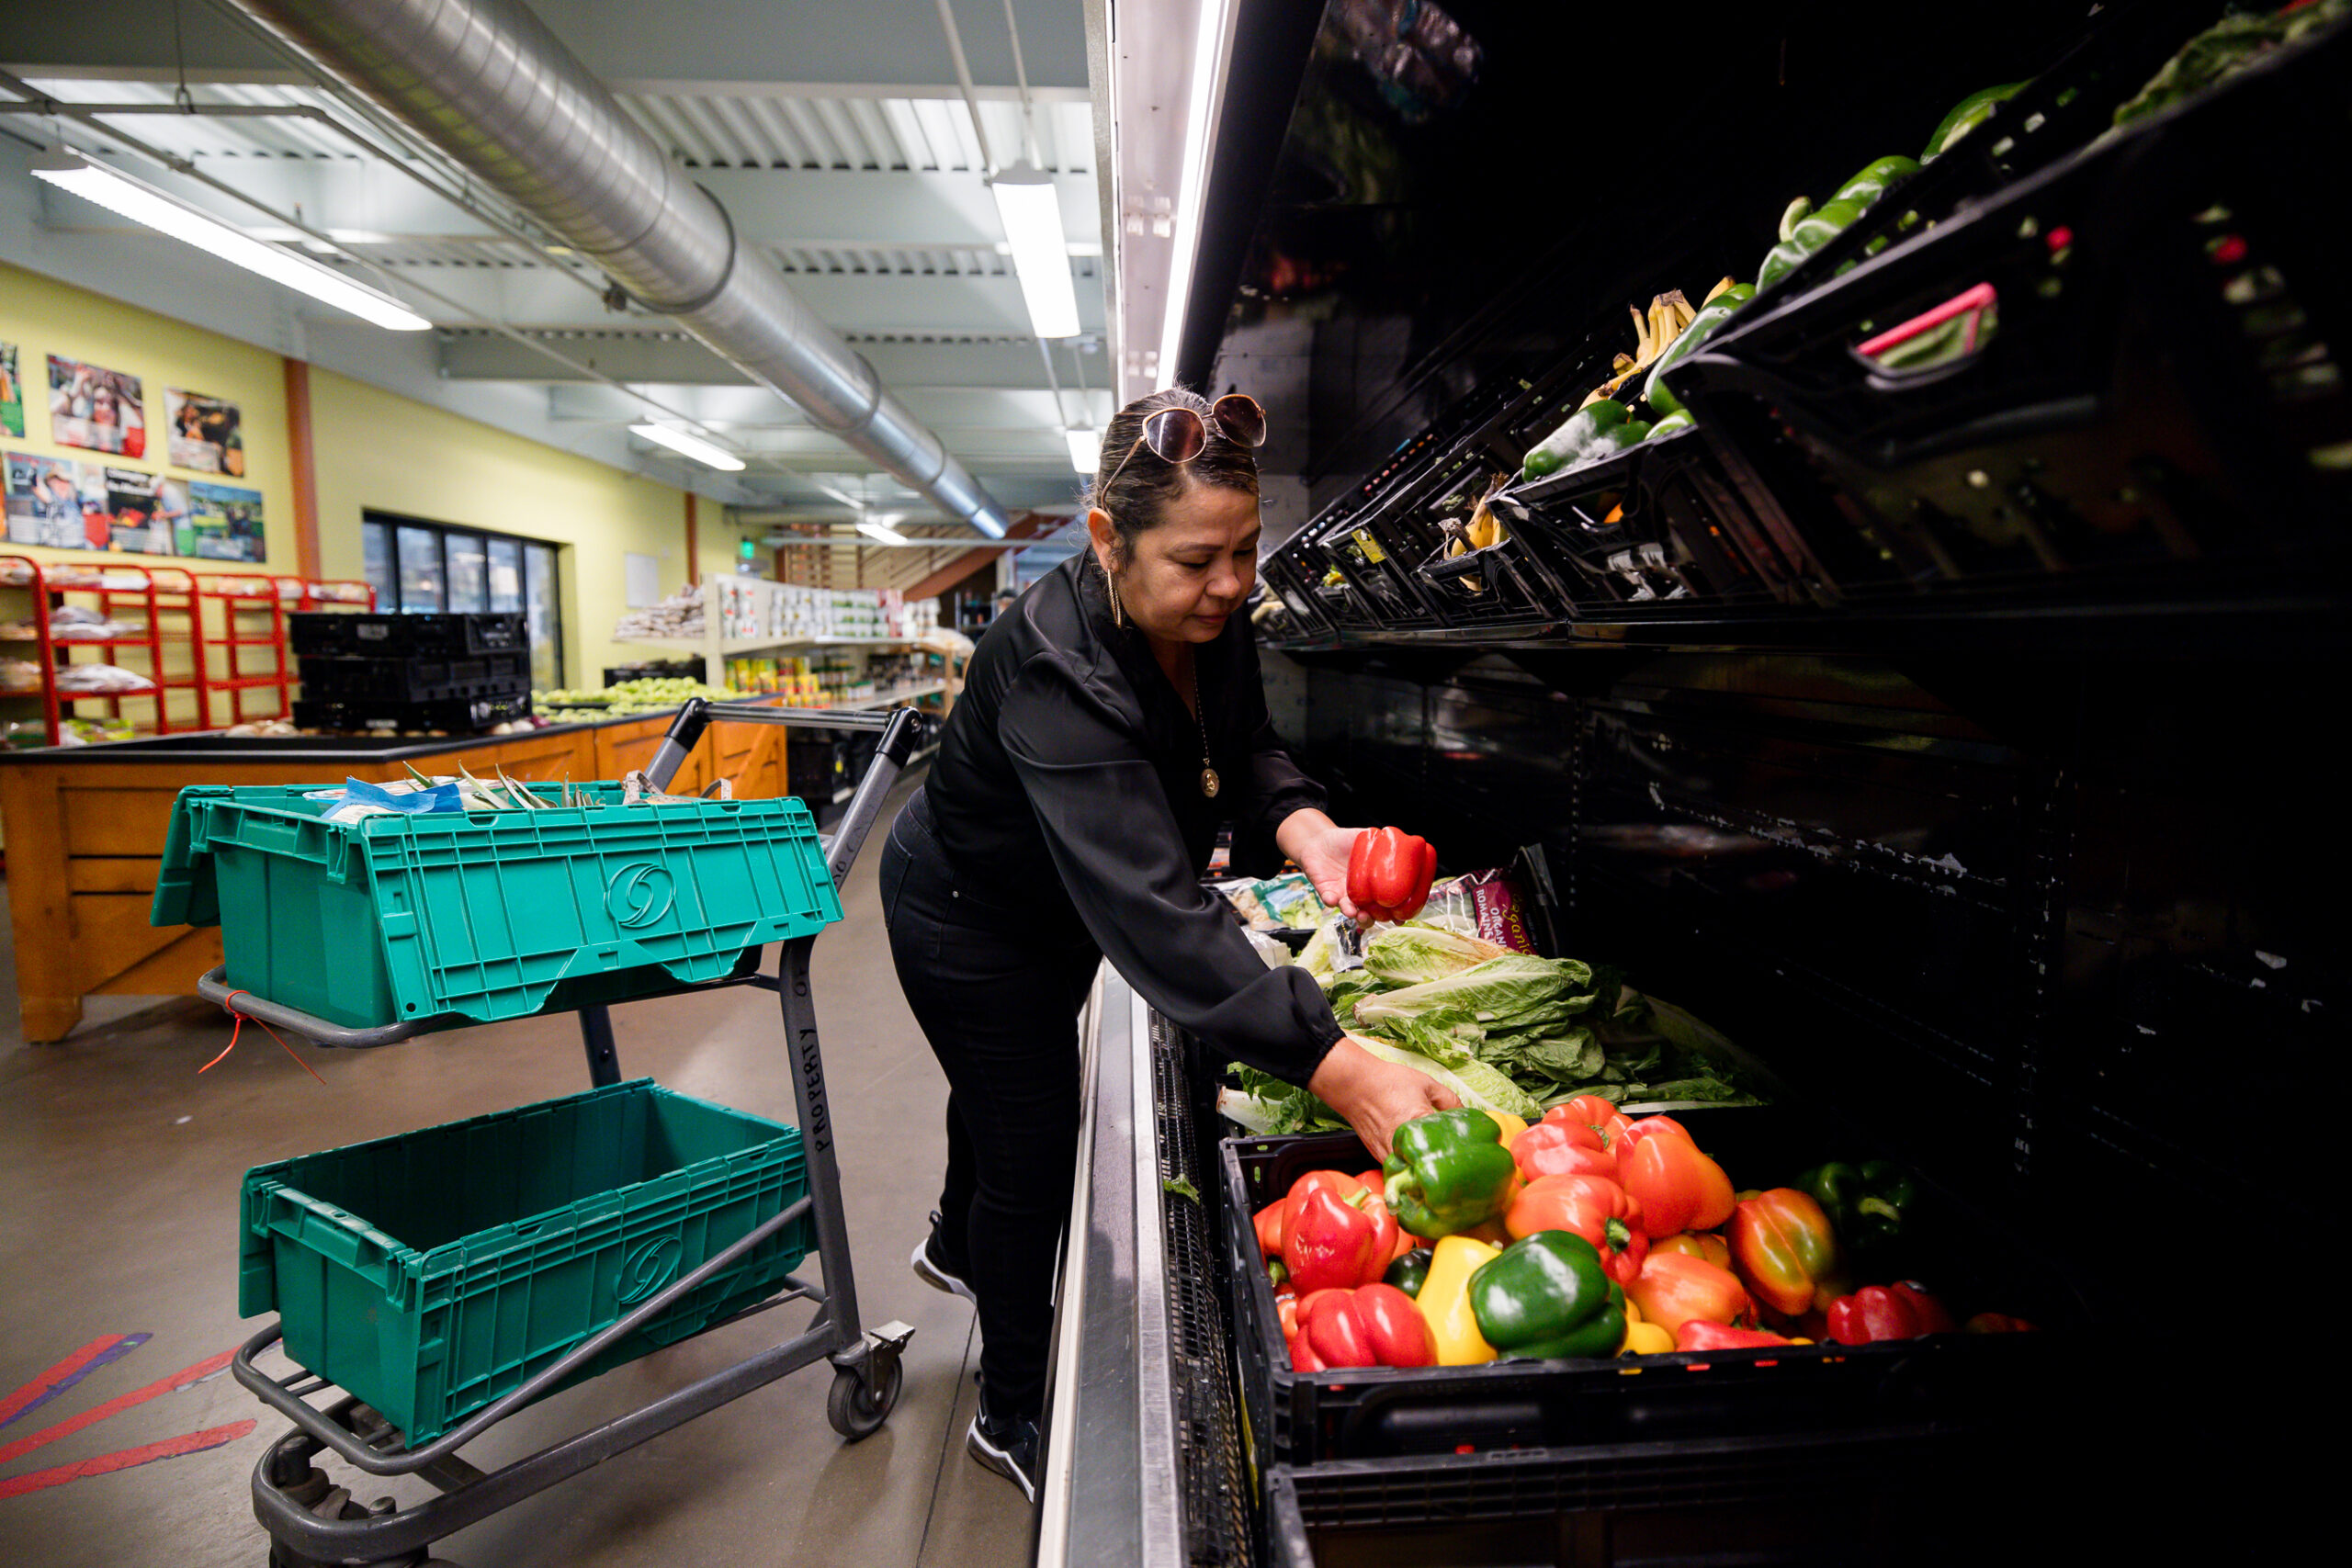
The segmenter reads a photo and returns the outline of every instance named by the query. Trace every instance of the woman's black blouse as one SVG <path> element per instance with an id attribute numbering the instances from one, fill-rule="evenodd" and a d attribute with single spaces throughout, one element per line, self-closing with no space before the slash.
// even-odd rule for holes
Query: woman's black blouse
<path id="1" fill-rule="evenodd" d="M 1135 628 L 1114 626 L 1099 566 L 1084 551 L 1035 583 L 981 636 L 925 789 L 937 839 L 959 883 L 1050 944 L 1090 938 L 1152 1007 L 1231 1056 L 1302 1084 L 1342 1032 L 1317 984 L 1298 966 L 1266 967 L 1221 899 L 1199 883 L 1222 821 L 1232 821 L 1235 869 L 1263 876 L 1281 865 L 1274 831 L 1292 811 L 1324 806 L 1326 795 L 1282 750 L 1269 721 L 1249 618 L 1238 612 L 1215 641 L 1195 646 L 1201 709 L 1221 791 L 1213 802 L 1202 794 L 1202 730 Z"/>

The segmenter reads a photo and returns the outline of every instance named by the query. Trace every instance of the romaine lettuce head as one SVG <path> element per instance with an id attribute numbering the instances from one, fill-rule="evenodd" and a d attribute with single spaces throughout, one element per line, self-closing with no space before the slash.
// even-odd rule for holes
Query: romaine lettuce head
<path id="1" fill-rule="evenodd" d="M 1370 1034 L 1352 1035 L 1360 1045 L 1383 1058 L 1419 1070 L 1447 1088 L 1462 1104 L 1495 1113 L 1508 1113 L 1532 1122 L 1541 1117 L 1541 1106 L 1502 1073 L 1475 1059 L 1453 1066 Z"/>
<path id="2" fill-rule="evenodd" d="M 1372 937 L 1364 952 L 1364 967 L 1381 981 L 1396 986 L 1408 986 L 1442 978 L 1507 953 L 1510 950 L 1476 937 L 1428 927 L 1408 925 L 1381 927 Z"/>
<path id="3" fill-rule="evenodd" d="M 1565 1020 L 1590 1005 L 1590 967 L 1577 960 L 1549 960 L 1526 954 L 1506 953 L 1442 977 L 1412 985 L 1360 1000 L 1355 1015 L 1367 1026 L 1391 1019 L 1439 1012 L 1467 1014 L 1484 1024 L 1522 1027 Z"/>

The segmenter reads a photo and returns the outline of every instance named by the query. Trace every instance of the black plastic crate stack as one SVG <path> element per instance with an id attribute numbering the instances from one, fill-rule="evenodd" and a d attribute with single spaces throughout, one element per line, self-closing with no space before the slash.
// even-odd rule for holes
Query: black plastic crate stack
<path id="1" fill-rule="evenodd" d="M 370 730 L 471 732 L 530 715 L 530 657 L 524 615 L 510 613 L 394 615 L 322 613 L 288 616 L 290 644 L 299 660 L 303 696 L 294 704 L 294 721 L 303 728 L 348 732 Z"/>
<path id="2" fill-rule="evenodd" d="M 2080 149 L 1863 259 L 1876 234 L 1847 232 L 1668 375 L 1679 395 L 1728 447 L 1743 497 L 1767 522 L 1809 594 L 1830 604 L 1895 613 L 2007 601 L 2029 608 L 2288 603 L 2325 590 L 2344 563 L 2339 520 L 2352 510 L 2352 412 L 2340 359 L 2352 320 L 2338 285 L 2346 253 L 2331 204 L 2313 200 L 2310 172 L 2352 162 L 2352 126 L 2340 111 L 2352 32 L 2342 25 L 2198 96 Z M 1889 360 L 1905 333 L 1969 316 L 1978 337 L 1944 361 L 1908 368 Z M 2011 105 L 1959 145 L 2002 148 L 2041 112 Z M 1945 165 L 1941 160 L 1881 200 L 1897 223 Z"/>

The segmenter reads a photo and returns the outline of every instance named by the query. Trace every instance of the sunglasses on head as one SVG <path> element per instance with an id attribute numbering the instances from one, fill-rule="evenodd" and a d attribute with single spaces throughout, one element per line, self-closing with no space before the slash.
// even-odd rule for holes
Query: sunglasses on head
<path id="1" fill-rule="evenodd" d="M 1246 394 L 1229 393 L 1215 400 L 1206 418 L 1193 409 L 1179 406 L 1156 412 L 1144 421 L 1142 434 L 1102 485 L 1105 491 L 1137 452 L 1147 446 L 1165 462 L 1181 466 L 1198 457 L 1205 449 L 1212 426 L 1229 442 L 1253 449 L 1263 445 L 1267 436 L 1266 414 L 1260 403 Z"/>

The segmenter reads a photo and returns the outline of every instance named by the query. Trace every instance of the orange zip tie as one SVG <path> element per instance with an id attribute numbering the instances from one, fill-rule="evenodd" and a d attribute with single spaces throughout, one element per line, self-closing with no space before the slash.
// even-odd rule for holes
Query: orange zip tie
<path id="1" fill-rule="evenodd" d="M 232 1038 L 221 1053 L 198 1069 L 200 1074 L 225 1058 L 234 1050 L 242 1032 L 243 1023 L 249 1020 L 257 1023 L 307 1072 L 324 1088 L 324 1079 L 302 1058 L 264 1021 L 243 1012 L 233 1007 L 234 997 L 249 993 L 240 990 L 231 993 L 222 1004 L 236 1021 L 232 1029 Z"/>

